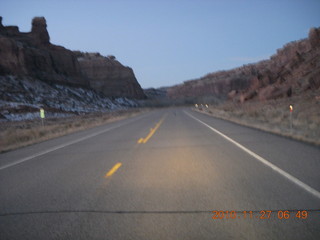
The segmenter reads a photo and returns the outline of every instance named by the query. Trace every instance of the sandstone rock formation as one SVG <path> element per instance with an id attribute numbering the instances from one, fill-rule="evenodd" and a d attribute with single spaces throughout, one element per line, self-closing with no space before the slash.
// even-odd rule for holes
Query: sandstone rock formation
<path id="1" fill-rule="evenodd" d="M 82 76 L 80 66 L 73 52 L 62 47 L 50 44 L 49 39 L 49 35 L 46 28 L 46 20 L 43 18 L 34 18 L 32 22 L 32 31 L 29 33 L 20 33 L 18 27 L 0 27 L 0 75 L 26 76 L 38 79 L 47 82 L 55 82 L 85 86 L 89 86 L 89 81 Z"/>
<path id="2" fill-rule="evenodd" d="M 309 38 L 298 41 L 295 41 L 287 44 L 268 60 L 261 61 L 254 64 L 245 65 L 241 67 L 227 71 L 222 71 L 209 74 L 199 79 L 183 82 L 185 83 L 172 87 L 168 90 L 168 94 L 171 98 L 188 97 L 213 96 L 232 99 L 231 100 L 242 102 L 252 99 L 266 100 L 271 99 L 285 97 L 289 97 L 293 94 L 298 94 L 309 89 L 320 89 L 320 28 L 312 28 L 309 33 Z"/>
<path id="3" fill-rule="evenodd" d="M 87 57 L 86 55 L 79 52 L 73 52 L 60 46 L 55 45 L 50 43 L 50 39 L 45 18 L 41 17 L 37 17 L 32 20 L 32 30 L 28 33 L 21 33 L 17 26 L 2 26 L 2 17 L 0 17 L 0 75 L 4 76 L 8 75 L 29 77 L 41 80 L 48 83 L 55 82 L 62 84 L 74 85 L 83 87 L 92 88 L 108 96 L 138 98 L 146 98 L 131 69 L 122 65 L 117 61 L 108 59 L 99 55 L 98 58 Z"/>
<path id="4" fill-rule="evenodd" d="M 47 29 L 46 21 L 44 17 L 34 17 L 32 21 L 32 27 L 31 34 L 34 39 L 34 41 L 38 43 L 39 44 L 45 45 L 49 45 L 50 43 L 50 38 Z"/>
<path id="5" fill-rule="evenodd" d="M 89 79 L 89 83 L 91 88 L 101 92 L 107 96 L 123 97 L 134 98 L 144 98 L 144 93 L 136 79 L 132 69 L 128 67 L 125 67 L 112 56 L 105 57 L 97 53 L 87 53 L 75 52 L 83 74 Z"/>
<path id="6" fill-rule="evenodd" d="M 318 46 L 319 48 L 320 42 L 320 28 L 311 28 L 309 32 L 309 39 L 311 46 L 311 47 L 316 48 Z"/>

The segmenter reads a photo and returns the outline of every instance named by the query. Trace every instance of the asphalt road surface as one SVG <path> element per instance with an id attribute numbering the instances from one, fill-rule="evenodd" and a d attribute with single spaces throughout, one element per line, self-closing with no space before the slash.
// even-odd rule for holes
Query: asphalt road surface
<path id="1" fill-rule="evenodd" d="M 320 239 L 320 148 L 221 120 L 184 108 L 173 108 L 153 111 L 128 119 L 62 137 L 6 153 L 0 154 L 0 239 L 145 239 Z"/>

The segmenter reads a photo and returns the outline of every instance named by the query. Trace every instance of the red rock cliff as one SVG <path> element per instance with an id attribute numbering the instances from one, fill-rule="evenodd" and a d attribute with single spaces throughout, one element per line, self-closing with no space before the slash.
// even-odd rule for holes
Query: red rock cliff
<path id="1" fill-rule="evenodd" d="M 171 98 L 192 97 L 206 96 L 210 95 L 212 96 L 229 97 L 230 99 L 242 102 L 251 99 L 267 100 L 282 97 L 289 97 L 293 94 L 298 94 L 309 89 L 320 89 L 320 28 L 312 28 L 309 33 L 309 37 L 299 41 L 295 41 L 287 44 L 268 60 L 266 60 L 253 64 L 247 65 L 227 71 L 222 71 L 209 74 L 199 79 L 187 81 L 182 84 L 174 86 L 168 89 L 168 94 Z"/>
<path id="2" fill-rule="evenodd" d="M 105 57 L 97 53 L 87 53 L 75 52 L 78 61 L 81 67 L 82 72 L 89 80 L 90 87 L 94 89 L 103 93 L 107 96 L 119 96 L 131 98 L 146 98 L 141 87 L 136 79 L 133 71 L 131 68 L 123 66 L 121 63 L 116 60 L 114 56 Z"/>
<path id="3" fill-rule="evenodd" d="M 131 69 L 122 65 L 118 61 L 113 61 L 112 64 L 102 56 L 98 58 L 88 58 L 84 55 L 79 59 L 79 52 L 75 53 L 63 47 L 55 45 L 50 43 L 50 39 L 45 18 L 41 17 L 37 17 L 32 20 L 32 30 L 28 33 L 21 33 L 17 26 L 2 26 L 2 17 L 0 17 L 0 75 L 4 75 L 25 76 L 38 79 L 47 82 L 57 82 L 65 84 L 77 85 L 92 88 L 105 94 L 108 96 L 138 98 L 144 98 L 145 96 Z"/>

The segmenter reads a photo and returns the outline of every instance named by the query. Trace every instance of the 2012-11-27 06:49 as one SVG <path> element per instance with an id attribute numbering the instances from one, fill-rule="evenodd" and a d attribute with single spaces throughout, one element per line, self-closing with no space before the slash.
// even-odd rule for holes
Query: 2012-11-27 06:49
<path id="1" fill-rule="evenodd" d="M 276 215 L 275 219 L 291 219 L 289 218 L 307 219 L 308 217 L 308 211 L 304 210 L 298 210 L 294 211 L 286 210 L 278 210 L 274 211 L 270 210 L 252 211 L 218 211 L 216 210 L 211 212 L 213 213 L 212 218 L 212 219 L 216 220 L 223 219 L 263 219 L 261 220 L 267 219 L 271 219 L 272 215 Z"/>

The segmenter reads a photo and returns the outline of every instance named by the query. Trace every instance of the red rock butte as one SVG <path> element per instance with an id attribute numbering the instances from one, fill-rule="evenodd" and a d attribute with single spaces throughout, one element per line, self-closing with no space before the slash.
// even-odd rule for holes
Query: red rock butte
<path id="1" fill-rule="evenodd" d="M 124 66 L 113 57 L 104 57 L 99 54 L 89 53 L 83 53 L 79 51 L 74 52 L 62 47 L 50 43 L 50 37 L 47 28 L 46 18 L 42 17 L 35 17 L 32 21 L 32 28 L 31 32 L 25 33 L 20 32 L 18 26 L 3 26 L 2 21 L 2 17 L 0 17 L 0 75 L 4 76 L 9 75 L 24 77 L 34 78 L 47 82 L 53 82 L 90 88 L 102 93 L 108 97 L 125 97 L 139 99 L 145 98 L 143 91 L 134 74 L 133 70 L 129 67 Z"/>

